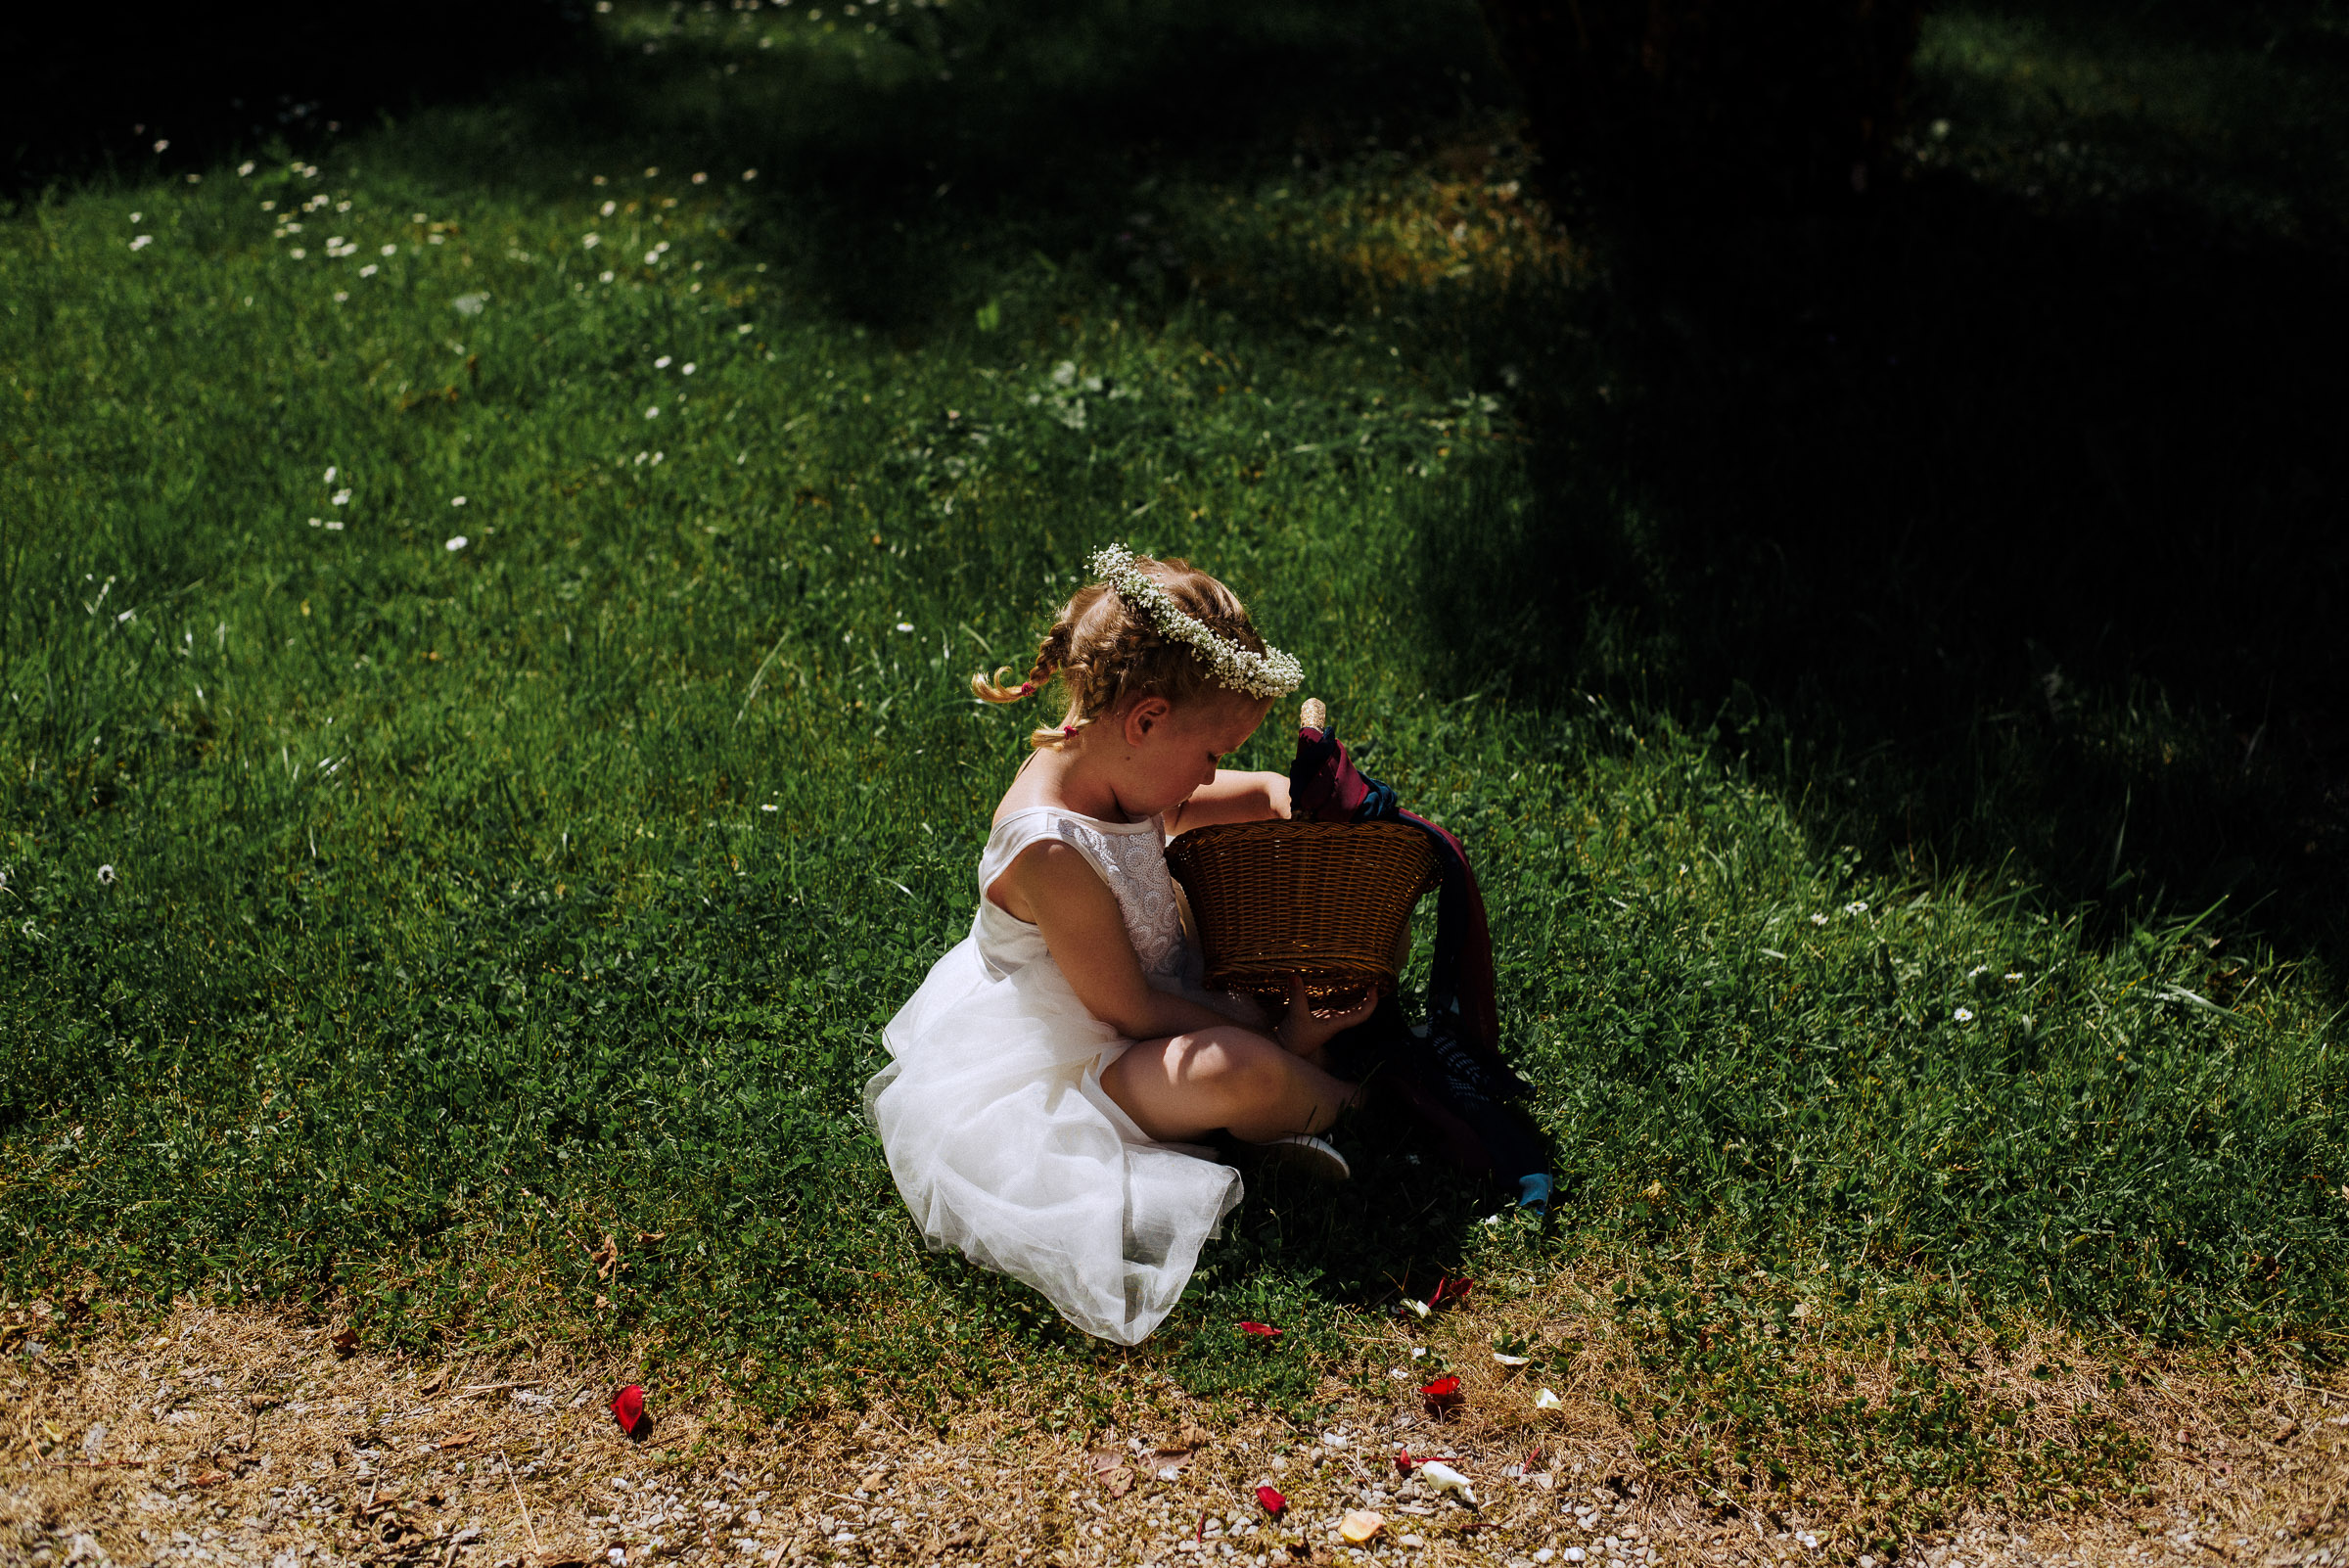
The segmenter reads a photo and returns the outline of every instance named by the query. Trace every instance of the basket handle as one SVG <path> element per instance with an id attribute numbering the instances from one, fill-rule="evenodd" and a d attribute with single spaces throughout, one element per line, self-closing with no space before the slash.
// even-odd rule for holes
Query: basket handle
<path id="1" fill-rule="evenodd" d="M 1300 727 L 1325 731 L 1328 723 L 1326 706 L 1319 698 L 1308 698 L 1303 702 L 1300 717 Z"/>

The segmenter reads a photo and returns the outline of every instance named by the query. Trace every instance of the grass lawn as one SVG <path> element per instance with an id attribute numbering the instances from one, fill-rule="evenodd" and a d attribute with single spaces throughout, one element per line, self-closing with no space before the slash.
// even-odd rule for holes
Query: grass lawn
<path id="1" fill-rule="evenodd" d="M 1654 1392 L 1623 1410 L 1661 1464 L 1767 1492 L 1806 1462 L 1868 1477 L 1885 1531 L 1999 1489 L 2043 1499 L 2128 1487 L 2138 1451 L 2095 1414 L 2030 1437 L 1967 1359 L 2051 1323 L 2109 1353 L 2117 1392 L 2137 1345 L 2220 1346 L 2323 1374 L 2349 1329 L 2349 1169 L 2339 1039 L 2339 815 L 2302 816 L 2319 740 L 2252 739 L 2261 670 L 2279 715 L 2323 713 L 2325 555 L 2300 556 L 2341 459 L 2248 465 L 2186 544 L 2090 561 L 2074 553 L 2192 506 L 2240 443 L 2183 474 L 2149 414 L 2031 445 L 2070 391 L 2026 362 L 2021 402 L 1937 310 L 2000 315 L 2032 293 L 1957 295 L 1995 255 L 1887 262 L 1885 236 L 1758 235 L 1748 282 L 1831 254 L 1861 271 L 1862 327 L 1771 311 L 1538 207 L 1472 8 L 677 8 L 622 3 L 541 73 L 372 127 L 51 185 L 0 219 L 0 1296 L 134 1321 L 183 1294 L 330 1313 L 386 1348 L 614 1343 L 782 1413 L 882 1396 L 927 1410 L 1018 1388 L 1041 1420 L 1082 1429 L 1136 1379 L 1304 1413 L 1339 1380 L 1381 1376 L 1362 1345 L 1394 1301 L 1465 1271 L 1501 1304 L 1574 1277 Z M 969 701 L 972 669 L 1021 662 L 1091 547 L 1120 536 L 1217 571 L 1306 667 L 1366 766 L 1467 841 L 1492 904 L 1509 1046 L 1557 1149 L 1558 1212 L 1537 1226 L 1377 1122 L 1352 1130 L 1349 1191 L 1253 1189 L 1166 1328 L 1131 1353 L 1085 1342 L 1027 1290 L 921 1249 L 858 1109 L 883 1022 L 971 918 L 974 860 L 1029 721 Z M 2227 241 L 2136 280 L 2154 297 L 2265 276 L 2280 310 L 2338 231 L 2337 112 L 2267 91 L 2256 45 L 1953 6 L 1927 26 L 1910 240 L 1950 229 L 2091 258 L 2140 220 Z M 2293 381 L 2229 416 L 2281 443 L 2338 411 L 2315 328 Z M 1942 574 L 1967 531 L 2044 549 L 2030 579 Z M 1863 1399 L 1819 1367 L 1870 1346 L 1904 1366 L 1896 1398 Z M 2134 600 L 2158 566 L 2218 627 L 2181 637 Z M 1787 578 L 1768 578 L 1774 505 L 1809 519 Z M 2103 85 L 2050 107 L 2027 83 L 2064 72 Z M 2051 359 L 2091 342 L 2050 318 L 2027 335 Z M 2089 126 L 2102 163 L 2046 169 Z M 1234 1334 L 1243 1317 L 1287 1328 L 1275 1355 Z M 1242 761 L 1285 767 L 1277 722 Z"/>

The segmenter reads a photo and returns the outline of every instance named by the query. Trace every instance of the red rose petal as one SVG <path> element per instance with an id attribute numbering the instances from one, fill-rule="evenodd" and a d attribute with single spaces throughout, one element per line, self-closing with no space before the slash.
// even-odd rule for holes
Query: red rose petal
<path id="1" fill-rule="evenodd" d="M 1288 1506 L 1287 1499 L 1277 1491 L 1269 1486 L 1260 1486 L 1256 1491 L 1256 1496 L 1261 1504 L 1269 1514 L 1278 1515 Z"/>
<path id="2" fill-rule="evenodd" d="M 1395 1462 L 1399 1472 L 1407 1475 L 1418 1461 L 1414 1460 L 1407 1451 L 1399 1451 L 1395 1457 Z"/>
<path id="3" fill-rule="evenodd" d="M 1439 1405 L 1453 1403 L 1460 1399 L 1461 1381 L 1455 1374 L 1439 1379 L 1421 1388 L 1420 1392 L 1429 1403 Z"/>
<path id="4" fill-rule="evenodd" d="M 1458 1306 L 1474 1288 L 1472 1281 L 1465 1279 L 1452 1279 L 1446 1277 L 1440 1279 L 1437 1289 L 1428 1299 L 1427 1305 L 1431 1308 Z"/>
<path id="5" fill-rule="evenodd" d="M 637 1385 L 628 1385 L 619 1391 L 610 1404 L 613 1412 L 622 1431 L 632 1437 L 645 1418 L 643 1390 Z"/>
<path id="6" fill-rule="evenodd" d="M 1283 1330 L 1263 1323 L 1251 1321 L 1240 1321 L 1237 1326 L 1243 1332 L 1252 1336 L 1269 1339 L 1281 1337 Z"/>

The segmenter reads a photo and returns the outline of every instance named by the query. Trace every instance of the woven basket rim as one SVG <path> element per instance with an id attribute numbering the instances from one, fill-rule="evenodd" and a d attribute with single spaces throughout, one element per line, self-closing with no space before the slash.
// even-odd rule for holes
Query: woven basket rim
<path id="1" fill-rule="evenodd" d="M 1300 976 L 1317 1005 L 1341 993 L 1392 989 L 1400 978 L 1387 954 L 1414 904 L 1441 882 L 1440 857 L 1422 830 L 1394 821 L 1356 823 L 1274 819 L 1207 825 L 1179 836 L 1165 851 L 1170 868 L 1189 896 L 1211 986 L 1282 998 L 1290 974 Z M 1291 866 L 1321 866 L 1316 891 L 1302 907 L 1327 913 L 1327 946 L 1295 929 L 1266 931 L 1284 922 L 1233 911 L 1232 899 L 1277 891 L 1272 867 L 1284 860 Z M 1356 879 L 1334 895 L 1327 876 L 1333 853 Z M 1264 866 L 1262 882 L 1251 848 L 1288 845 Z M 1364 943 L 1364 920 L 1374 932 L 1383 921 L 1391 934 Z"/>

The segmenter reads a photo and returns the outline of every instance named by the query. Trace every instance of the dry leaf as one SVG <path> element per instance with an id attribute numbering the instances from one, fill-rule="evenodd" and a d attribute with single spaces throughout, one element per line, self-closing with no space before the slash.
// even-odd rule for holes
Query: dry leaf
<path id="1" fill-rule="evenodd" d="M 1212 1434 L 1194 1425 L 1185 1425 L 1172 1439 L 1157 1450 L 1159 1453 L 1171 1455 L 1186 1453 L 1207 1444 L 1212 1441 Z"/>
<path id="2" fill-rule="evenodd" d="M 620 1253 L 616 1236 L 607 1232 L 600 1247 L 591 1253 L 590 1260 L 597 1265 L 597 1277 L 601 1280 L 609 1279 L 619 1265 Z"/>
<path id="3" fill-rule="evenodd" d="M 338 1352 L 348 1353 L 354 1351 L 358 1345 L 358 1337 L 354 1329 L 347 1327 L 337 1332 L 332 1338 L 331 1344 Z"/>
<path id="4" fill-rule="evenodd" d="M 449 1369 L 444 1366 L 435 1372 L 420 1385 L 420 1392 L 427 1395 L 437 1394 L 445 1387 L 449 1377 Z"/>
<path id="5" fill-rule="evenodd" d="M 467 1446 L 474 1442 L 478 1434 L 475 1429 L 468 1429 L 440 1440 L 437 1445 L 439 1450 L 448 1450 Z"/>
<path id="6" fill-rule="evenodd" d="M 1123 1497 L 1131 1487 L 1134 1477 L 1130 1469 L 1122 1466 L 1117 1469 L 1106 1473 L 1102 1478 L 1105 1489 L 1113 1499 Z"/>
<path id="7" fill-rule="evenodd" d="M 202 1489 L 223 1484 L 232 1478 L 225 1472 L 216 1469 L 206 1472 L 194 1478 L 193 1484 Z"/>

